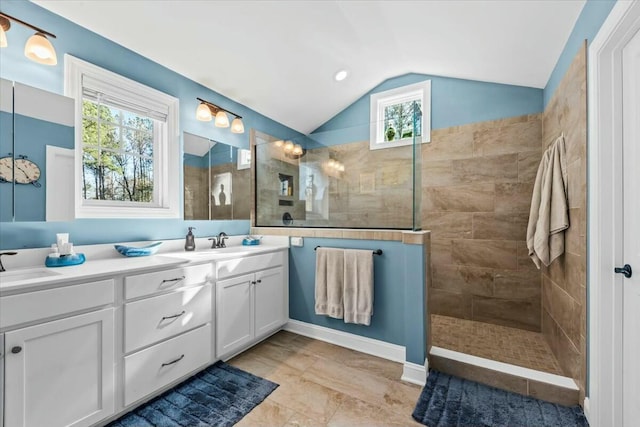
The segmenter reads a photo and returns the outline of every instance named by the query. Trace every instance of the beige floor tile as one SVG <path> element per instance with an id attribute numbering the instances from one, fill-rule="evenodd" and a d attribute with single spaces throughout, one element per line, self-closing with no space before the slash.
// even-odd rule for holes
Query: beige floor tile
<path id="1" fill-rule="evenodd" d="M 295 412 L 275 402 L 269 400 L 265 400 L 242 419 L 242 420 L 235 425 L 241 427 L 279 427 L 285 425 Z"/>
<path id="2" fill-rule="evenodd" d="M 311 381 L 302 378 L 294 382 L 286 385 L 286 387 L 279 387 L 267 398 L 295 411 L 306 415 L 313 419 L 326 423 L 333 415 L 341 403 L 344 397 L 341 393 Z"/>
<path id="3" fill-rule="evenodd" d="M 399 414 L 393 411 L 353 398 L 347 397 L 331 419 L 327 425 L 331 427 L 341 427 L 360 426 L 375 427 L 421 425 L 412 419 L 411 413 Z"/>
<path id="4" fill-rule="evenodd" d="M 301 351 L 280 345 L 272 344 L 269 340 L 258 345 L 252 349 L 252 353 L 257 356 L 259 356 L 283 363 L 293 368 L 303 371 L 313 364 L 316 359 L 312 356 Z"/>
<path id="5" fill-rule="evenodd" d="M 323 427 L 327 426 L 327 423 L 314 419 L 310 418 L 307 416 L 296 412 L 287 422 L 284 427 Z"/>

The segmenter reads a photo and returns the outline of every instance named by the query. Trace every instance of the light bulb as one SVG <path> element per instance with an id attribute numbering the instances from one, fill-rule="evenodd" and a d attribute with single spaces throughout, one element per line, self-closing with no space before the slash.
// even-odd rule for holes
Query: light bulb
<path id="1" fill-rule="evenodd" d="M 336 163 L 337 162 L 333 159 L 331 159 L 327 162 L 327 166 L 331 168 L 334 168 Z"/>
<path id="2" fill-rule="evenodd" d="M 340 172 L 344 172 L 345 171 L 345 167 L 344 164 L 340 164 L 338 169 Z"/>
<path id="3" fill-rule="evenodd" d="M 232 121 L 231 126 L 231 131 L 232 133 L 241 134 L 245 131 L 243 122 L 242 122 L 241 118 L 237 117 Z"/>
<path id="4" fill-rule="evenodd" d="M 57 65 L 57 59 L 55 50 L 52 45 L 43 33 L 38 32 L 30 37 L 26 43 L 24 53 L 30 59 L 36 62 L 47 65 Z"/>
<path id="5" fill-rule="evenodd" d="M 200 103 L 198 107 L 197 106 L 196 116 L 197 120 L 202 121 L 207 121 L 207 122 L 212 120 L 212 116 L 210 108 L 204 103 Z"/>
<path id="6" fill-rule="evenodd" d="M 224 128 L 229 127 L 229 120 L 227 115 L 223 110 L 219 110 L 216 115 L 215 118 L 215 126 Z"/>
<path id="7" fill-rule="evenodd" d="M 300 155 L 303 153 L 303 149 L 302 149 L 301 145 L 297 144 L 295 144 L 292 151 L 292 154 L 296 155 Z"/>
<path id="8" fill-rule="evenodd" d="M 286 141 L 283 147 L 284 151 L 288 153 L 292 151 L 294 147 L 294 144 L 290 141 Z"/>
<path id="9" fill-rule="evenodd" d="M 283 146 L 284 142 L 283 140 L 278 140 L 274 142 L 274 145 L 279 148 Z"/>

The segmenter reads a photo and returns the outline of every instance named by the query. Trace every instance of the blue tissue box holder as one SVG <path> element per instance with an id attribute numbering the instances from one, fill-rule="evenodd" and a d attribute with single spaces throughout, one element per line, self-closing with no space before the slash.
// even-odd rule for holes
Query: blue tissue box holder
<path id="1" fill-rule="evenodd" d="M 134 247 L 122 245 L 114 245 L 115 249 L 121 254 L 125 256 L 130 257 L 149 256 L 154 254 L 158 251 L 159 247 L 163 242 L 157 242 L 150 245 L 142 247 Z"/>
<path id="2" fill-rule="evenodd" d="M 247 246 L 252 246 L 261 244 L 259 239 L 252 239 L 244 238 L 242 241 L 242 245 Z"/>
<path id="3" fill-rule="evenodd" d="M 45 263 L 45 267 L 62 267 L 82 264 L 86 261 L 85 255 L 81 253 L 79 253 L 72 255 L 65 255 L 58 257 L 53 257 L 47 256 Z"/>

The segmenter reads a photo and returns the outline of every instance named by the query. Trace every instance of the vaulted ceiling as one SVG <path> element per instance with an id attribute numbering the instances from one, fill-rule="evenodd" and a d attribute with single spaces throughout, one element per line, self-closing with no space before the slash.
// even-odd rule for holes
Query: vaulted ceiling
<path id="1" fill-rule="evenodd" d="M 103 1 L 58 0 L 34 2 L 95 32 L 296 130 L 306 133 L 312 131 L 386 79 L 408 73 L 419 73 L 542 88 L 546 83 L 584 4 L 585 0 L 415 1 L 265 1 L 117 0 Z M 340 83 L 334 80 L 334 74 L 341 69 L 349 70 L 349 77 Z"/>

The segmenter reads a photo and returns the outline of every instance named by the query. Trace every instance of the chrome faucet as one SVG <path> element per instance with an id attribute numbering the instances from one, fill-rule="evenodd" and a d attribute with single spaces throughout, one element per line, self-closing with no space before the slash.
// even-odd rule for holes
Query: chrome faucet
<path id="1" fill-rule="evenodd" d="M 211 248 L 213 249 L 218 248 L 224 248 L 226 247 L 225 242 L 228 238 L 227 234 L 224 232 L 220 232 L 218 236 L 209 238 L 208 240 L 212 241 L 212 244 Z"/>
<path id="2" fill-rule="evenodd" d="M 2 272 L 6 271 L 6 270 L 3 265 L 1 261 L 1 257 L 4 255 L 17 255 L 17 252 L 4 252 L 0 253 L 0 272 Z"/>

